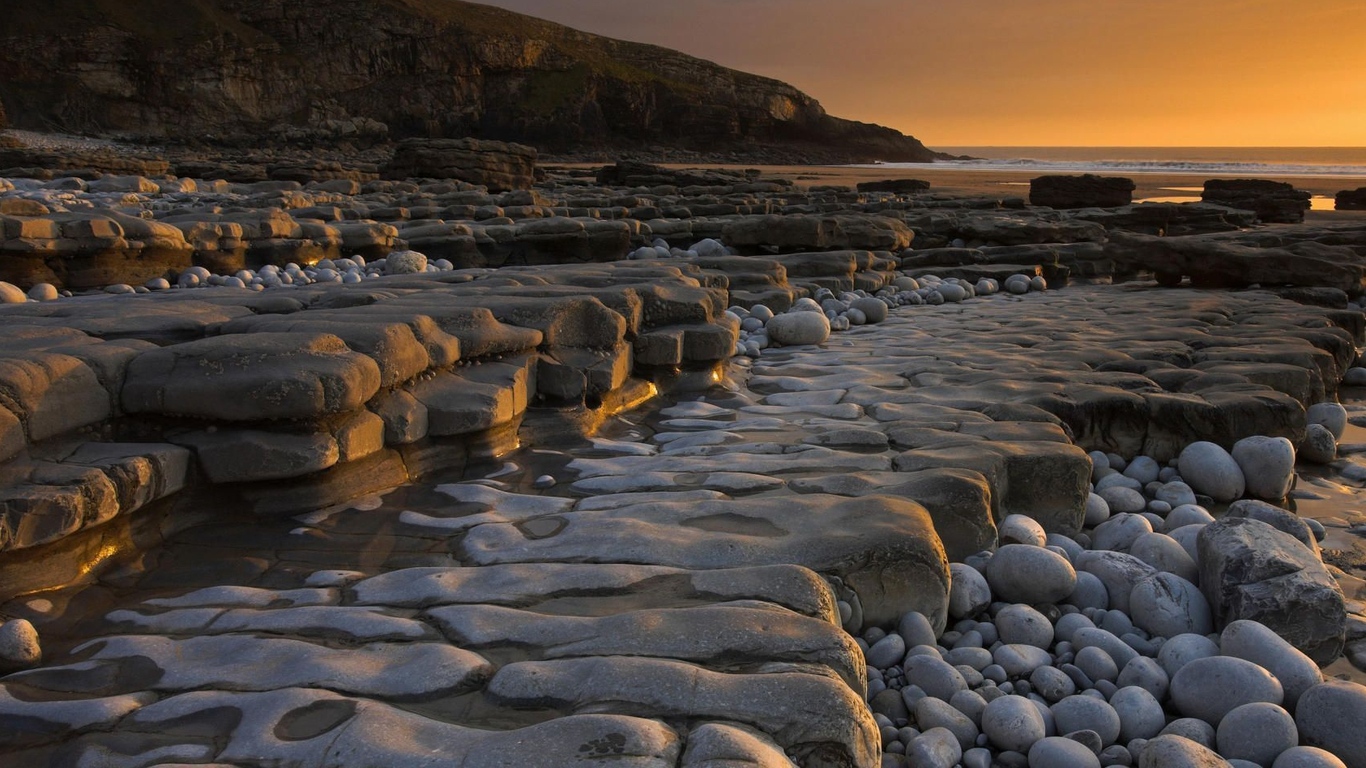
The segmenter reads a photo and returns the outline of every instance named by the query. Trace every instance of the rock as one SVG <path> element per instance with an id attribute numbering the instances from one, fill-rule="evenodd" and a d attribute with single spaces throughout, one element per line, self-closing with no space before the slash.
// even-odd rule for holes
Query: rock
<path id="1" fill-rule="evenodd" d="M 11 619 L 0 626 L 0 671 L 11 671 L 32 668 L 41 661 L 41 650 L 38 633 L 31 623 L 24 619 Z"/>
<path id="2" fill-rule="evenodd" d="M 897 627 L 897 634 L 901 636 L 909 649 L 918 646 L 934 646 L 936 639 L 936 633 L 930 620 L 923 614 L 917 611 L 909 611 L 900 618 Z"/>
<path id="3" fill-rule="evenodd" d="M 850 303 L 850 308 L 862 312 L 866 319 L 867 323 L 874 324 L 883 322 L 888 317 L 888 305 L 880 299 L 874 298 L 859 298 Z"/>
<path id="4" fill-rule="evenodd" d="M 1349 768 L 1366 768 L 1366 729 L 1360 725 L 1366 721 L 1366 687 L 1352 682 L 1330 679 L 1309 689 L 1302 694 L 1296 707 L 1295 720 L 1301 739 L 1305 745 L 1321 748 L 1338 757 Z"/>
<path id="5" fill-rule="evenodd" d="M 1016 604 L 1004 607 L 996 614 L 995 623 L 1001 642 L 1009 644 L 1023 644 L 1037 647 L 1046 650 L 1053 646 L 1054 630 L 1047 617 L 1028 605 Z"/>
<path id="6" fill-rule="evenodd" d="M 1128 614 L 1130 607 L 1129 600 L 1135 586 L 1141 581 L 1156 572 L 1152 566 L 1127 553 L 1091 550 L 1083 553 L 1078 559 L 1076 564 L 1078 569 L 1095 575 L 1104 585 L 1108 594 L 1109 607 Z"/>
<path id="7" fill-rule="evenodd" d="M 1119 740 L 1126 743 L 1136 739 L 1150 739 L 1157 735 L 1166 724 L 1162 706 L 1147 690 L 1134 686 L 1118 689 L 1110 698 L 1110 704 L 1118 715 L 1121 725 Z"/>
<path id="8" fill-rule="evenodd" d="M 1243 618 L 1264 624 L 1321 665 L 1330 663 L 1339 656 L 1345 641 L 1346 610 L 1341 589 L 1320 560 L 1298 540 L 1256 519 L 1224 519 L 1206 526 L 1198 535 L 1200 586 L 1214 612 L 1217 626 Z"/>
<path id="9" fill-rule="evenodd" d="M 1349 211 L 1362 210 L 1366 210 L 1366 187 L 1362 187 L 1354 190 L 1347 190 L 1339 191 L 1335 197 L 1335 210 L 1345 210 Z"/>
<path id="10" fill-rule="evenodd" d="M 1131 179 L 1119 177 L 1105 177 L 1089 174 L 1072 176 L 1060 175 L 1036 177 L 1030 181 L 1030 204 L 1060 209 L 1096 207 L 1109 208 L 1129 205 L 1132 201 L 1132 193 L 1137 187 Z"/>
<path id="11" fill-rule="evenodd" d="M 416 251 L 407 250 L 390 253 L 385 260 L 385 268 L 386 274 L 396 275 L 425 273 L 428 263 L 426 255 Z"/>
<path id="12" fill-rule="evenodd" d="M 1100 735 L 1103 744 L 1107 746 L 1114 743 L 1120 738 L 1121 722 L 1119 715 L 1107 701 L 1096 697 L 1084 695 L 1073 695 L 1053 704 L 1051 708 L 1058 732 L 1066 733 L 1082 730 L 1093 731 Z"/>
<path id="13" fill-rule="evenodd" d="M 1220 649 L 1217 644 L 1204 635 L 1186 634 L 1168 638 L 1158 653 L 1158 660 L 1169 678 L 1174 676 L 1180 669 L 1193 660 L 1219 655 Z"/>
<path id="14" fill-rule="evenodd" d="M 1129 548 L 1129 554 L 1153 567 L 1159 571 L 1173 574 L 1192 583 L 1197 582 L 1199 578 L 1197 565 L 1182 545 L 1170 536 L 1160 533 L 1148 533 L 1137 538 Z"/>
<path id="15" fill-rule="evenodd" d="M 1106 521 L 1109 517 L 1111 512 L 1108 504 L 1105 499 L 1095 493 L 1090 493 L 1087 498 L 1085 510 L 1084 525 L 1088 527 L 1095 527 Z"/>
<path id="16" fill-rule="evenodd" d="M 1320 424 L 1309 424 L 1306 428 L 1305 440 L 1299 445 L 1299 457 L 1308 462 L 1319 464 L 1327 464 L 1337 459 L 1337 442 L 1329 428 Z"/>
<path id="17" fill-rule="evenodd" d="M 949 595 L 949 616 L 955 620 L 973 616 L 985 609 L 991 603 L 992 593 L 985 576 L 970 566 L 959 563 L 950 564 L 951 583 Z"/>
<path id="18" fill-rule="evenodd" d="M 786 346 L 823 344 L 831 333 L 830 321 L 823 313 L 815 312 L 796 311 L 778 315 L 768 321 L 766 326 L 771 340 L 780 345 Z"/>
<path id="19" fill-rule="evenodd" d="M 1282 684 L 1285 694 L 1285 708 L 1293 713 L 1301 695 L 1310 688 L 1322 682 L 1323 677 L 1317 664 L 1311 659 L 1264 625 L 1254 621 L 1238 620 L 1229 623 L 1222 632 L 1220 646 L 1222 653 L 1255 663 L 1271 672 Z"/>
<path id="20" fill-rule="evenodd" d="M 1246 482 L 1246 493 L 1261 499 L 1276 500 L 1284 498 L 1291 488 L 1294 477 L 1295 449 L 1291 442 L 1283 437 L 1252 436 L 1241 440 L 1234 444 L 1231 454 L 1241 470 Z"/>
<path id="21" fill-rule="evenodd" d="M 1318 424 L 1328 428 L 1336 440 L 1341 440 L 1348 423 L 1348 415 L 1346 410 L 1341 404 L 1329 401 L 1313 404 L 1306 411 L 1306 423 L 1311 424 Z"/>
<path id="22" fill-rule="evenodd" d="M 1305 212 L 1310 209 L 1311 193 L 1298 190 L 1288 183 L 1254 179 L 1242 179 L 1232 180 L 1210 179 L 1205 182 L 1201 197 L 1202 201 L 1254 211 L 1264 223 L 1303 223 Z"/>
<path id="23" fill-rule="evenodd" d="M 1187 446 L 1178 456 L 1178 467 L 1184 481 L 1198 493 L 1202 493 L 1222 502 L 1232 501 L 1241 497 L 1245 489 L 1245 479 L 1241 468 L 1231 455 L 1221 447 L 1211 442 L 1201 441 Z"/>
<path id="24" fill-rule="evenodd" d="M 1213 617 L 1207 600 L 1196 585 L 1172 573 L 1158 573 L 1143 579 L 1136 584 L 1130 596 L 1130 613 L 1135 624 L 1152 635 L 1170 637 L 1182 634 L 1208 634 L 1214 631 Z"/>
<path id="25" fill-rule="evenodd" d="M 1131 488 L 1114 486 L 1098 491 L 1101 498 L 1105 500 L 1109 509 L 1112 513 L 1135 513 L 1143 511 L 1146 506 L 1146 501 L 1141 493 Z"/>
<path id="26" fill-rule="evenodd" d="M 1270 768 L 1347 768 L 1344 763 L 1331 753 L 1316 747 L 1298 746 L 1285 751 L 1276 760 Z"/>
<path id="27" fill-rule="evenodd" d="M 990 702 L 982 714 L 982 730 L 994 745 L 1001 749 L 1027 753 L 1034 743 L 1044 738 L 1046 733 L 1044 720 L 1035 704 L 1026 697 L 1007 695 Z"/>
<path id="28" fill-rule="evenodd" d="M 1025 544 L 1042 547 L 1046 544 L 1047 534 L 1039 523 L 1024 515 L 1013 514 L 1008 516 L 998 524 L 998 537 L 1000 544 Z"/>
<path id="29" fill-rule="evenodd" d="M 1077 583 L 1077 573 L 1065 557 L 1046 549 L 1022 544 L 1009 544 L 1000 548 L 987 563 L 986 576 L 994 594 L 1002 600 L 1033 605 L 1059 602 L 1071 594 Z"/>
<path id="30" fill-rule="evenodd" d="M 534 181 L 537 152 L 533 147 L 517 144 L 475 139 L 413 139 L 402 140 L 395 149 L 393 157 L 381 170 L 382 177 L 392 179 L 423 178 L 454 179 L 485 186 L 492 192 L 530 189 Z"/>
<path id="31" fill-rule="evenodd" d="M 1162 701 L 1166 699 L 1169 688 L 1169 677 L 1165 671 L 1155 659 L 1143 655 L 1130 661 L 1119 674 L 1115 681 L 1116 685 L 1122 688 L 1133 686 L 1140 687 L 1152 694 L 1155 699 Z"/>
<path id="32" fill-rule="evenodd" d="M 0 281 L 0 304 L 21 304 L 27 302 L 28 298 L 24 291 L 17 286 L 7 282 Z"/>
<path id="33" fill-rule="evenodd" d="M 1265 669 L 1246 660 L 1225 656 L 1214 656 L 1190 660 L 1171 678 L 1170 689 L 1173 703 L 1183 715 L 1199 718 L 1216 726 L 1228 712 L 1247 703 L 1265 702 L 1279 706 L 1284 701 L 1284 691 L 1279 681 Z"/>
<path id="34" fill-rule="evenodd" d="M 231 421 L 253 421 L 279 418 L 299 419 L 356 410 L 379 390 L 380 372 L 374 360 L 350 351 L 340 338 L 328 334 L 262 333 L 219 336 L 145 351 L 129 362 L 122 394 L 124 411 Z"/>
<path id="35" fill-rule="evenodd" d="M 1127 488 L 1109 488 L 1104 493 L 1119 492 L 1133 494 L 1139 503 L 1136 509 L 1131 505 L 1110 504 L 1112 511 L 1119 512 L 1096 528 L 1092 535 L 1092 549 L 1105 550 L 1128 552 L 1131 546 L 1139 537 L 1153 532 L 1152 524 L 1147 518 L 1135 513 L 1143 509 L 1143 496 Z"/>
<path id="36" fill-rule="evenodd" d="M 1265 502 L 1247 499 L 1231 503 L 1224 517 L 1228 519 L 1246 518 L 1260 521 L 1294 537 L 1318 557 L 1319 551 L 1317 540 L 1307 522 L 1294 513 Z"/>
<path id="37" fill-rule="evenodd" d="M 1262 766 L 1272 765 L 1280 754 L 1298 745 L 1299 740 L 1297 728 L 1291 715 L 1279 706 L 1263 702 L 1242 705 L 1230 711 L 1218 724 L 1217 733 L 1218 752 L 1225 758 L 1246 760 Z"/>
<path id="38" fill-rule="evenodd" d="M 970 747 L 977 739 L 979 731 L 972 718 L 957 709 L 947 702 L 931 696 L 925 696 L 914 703 L 915 724 L 923 733 L 936 728 L 946 729 L 954 736 L 959 747 Z"/>
<path id="39" fill-rule="evenodd" d="M 1196 718 L 1179 718 L 1170 722 L 1159 735 L 1175 735 L 1189 739 L 1207 748 L 1216 749 L 1216 730 L 1212 725 Z"/>
<path id="40" fill-rule="evenodd" d="M 1137 764 L 1139 768 L 1228 768 L 1228 763 L 1215 752 L 1189 739 L 1175 735 L 1163 735 L 1148 741 L 1140 753 Z"/>
<path id="41" fill-rule="evenodd" d="M 865 654 L 868 665 L 881 669 L 899 665 L 906 652 L 906 644 L 900 634 L 892 633 L 873 644 Z"/>
<path id="42" fill-rule="evenodd" d="M 914 685 L 919 687 L 931 696 L 946 702 L 958 691 L 967 690 L 968 686 L 960 673 L 955 668 L 936 656 L 920 655 L 908 655 L 902 665 L 908 685 Z"/>
<path id="43" fill-rule="evenodd" d="M 1029 768 L 1100 768 L 1100 758 L 1086 746 L 1069 738 L 1055 736 L 1044 738 L 1034 743 L 1029 752 Z"/>
<path id="44" fill-rule="evenodd" d="M 35 301 L 52 301 L 59 298 L 59 293 L 56 287 L 49 283 L 38 283 L 28 290 L 27 297 Z M 4 288 L 0 288 L 1 293 Z"/>

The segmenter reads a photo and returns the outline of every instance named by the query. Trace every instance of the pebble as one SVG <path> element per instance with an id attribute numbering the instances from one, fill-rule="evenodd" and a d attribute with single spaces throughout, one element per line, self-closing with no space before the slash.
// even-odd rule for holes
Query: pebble
<path id="1" fill-rule="evenodd" d="M 1078 741 L 1063 737 L 1054 736 L 1044 738 L 1036 742 L 1028 751 L 1029 768 L 1100 768 L 1099 757 L 1086 746 Z"/>
<path id="2" fill-rule="evenodd" d="M 1052 706 L 1053 716 L 1058 730 L 1062 732 L 1081 731 L 1095 731 L 1100 734 L 1102 745 L 1111 745 L 1119 740 L 1120 724 L 1119 714 L 1107 701 L 1091 696 L 1069 696 Z"/>
<path id="3" fill-rule="evenodd" d="M 1108 680 L 1113 681 L 1118 677 L 1119 669 L 1113 658 L 1101 648 L 1090 646 L 1077 650 L 1073 663 L 1079 669 L 1092 681 Z"/>
<path id="4" fill-rule="evenodd" d="M 935 632 L 928 618 L 916 611 L 910 611 L 903 615 L 899 621 L 897 633 L 901 636 L 908 648 L 914 648 L 920 646 L 934 646 L 936 642 Z"/>
<path id="5" fill-rule="evenodd" d="M 988 704 L 982 715 L 982 730 L 993 744 L 1001 749 L 1023 753 L 1027 753 L 1031 746 L 1046 736 L 1044 719 L 1033 702 L 1022 696 L 1009 695 L 996 699 Z"/>
<path id="6" fill-rule="evenodd" d="M 945 729 L 952 733 L 961 748 L 965 749 L 973 747 L 980 731 L 972 718 L 949 703 L 930 696 L 927 696 L 916 701 L 913 708 L 916 724 L 923 732 L 937 728 Z M 970 692 L 962 691 L 958 694 L 965 694 Z"/>
<path id="7" fill-rule="evenodd" d="M 1130 614 L 1135 624 L 1152 635 L 1170 637 L 1182 634 L 1208 634 L 1214 631 L 1213 614 L 1207 600 L 1196 585 L 1172 573 L 1157 573 L 1144 579 L 1134 586 L 1130 598 Z"/>
<path id="8" fill-rule="evenodd" d="M 1245 480 L 1242 470 L 1230 454 L 1217 444 L 1205 441 L 1198 441 L 1187 446 L 1178 456 L 1178 467 L 1183 480 L 1189 484 L 1194 491 L 1211 497 L 1217 501 L 1226 502 L 1240 498 L 1245 490 Z"/>
<path id="9" fill-rule="evenodd" d="M 876 668 L 883 669 L 900 664 L 905 655 L 907 648 L 904 640 L 900 634 L 892 633 L 875 642 L 865 655 L 867 664 Z"/>
<path id="10" fill-rule="evenodd" d="M 808 345 L 822 344 L 828 339 L 831 332 L 830 320 L 820 311 L 791 311 L 771 318 L 766 324 L 769 337 L 774 343 L 785 346 Z"/>
<path id="11" fill-rule="evenodd" d="M 957 669 L 936 656 L 920 655 L 910 655 L 904 660 L 903 667 L 907 684 L 920 687 L 926 694 L 947 702 L 958 691 L 967 689 L 967 684 Z"/>
<path id="12" fill-rule="evenodd" d="M 1166 718 L 1161 703 L 1148 691 L 1135 685 L 1118 689 L 1109 699 L 1121 722 L 1120 741 L 1128 742 L 1134 739 L 1149 739 L 1158 735 L 1166 724 Z"/>
<path id="13" fill-rule="evenodd" d="M 10 671 L 30 668 L 37 665 L 41 660 L 41 648 L 38 633 L 31 623 L 25 619 L 11 619 L 0 626 L 0 670 Z"/>
<path id="14" fill-rule="evenodd" d="M 1280 706 L 1263 702 L 1241 705 L 1233 709 L 1217 725 L 1217 749 L 1222 756 L 1229 759 L 1242 759 L 1264 766 L 1271 765 L 1280 754 L 1297 745 L 1299 740 L 1296 725 L 1290 714 Z M 1361 722 L 1358 727 L 1366 727 L 1366 722 Z"/>
<path id="15" fill-rule="evenodd" d="M 1261 499 L 1276 500 L 1283 499 L 1290 489 L 1294 478 L 1295 446 L 1285 437 L 1250 436 L 1235 443 L 1230 453 L 1242 471 L 1245 481 L 1247 494 Z M 1345 411 L 1343 421 L 1345 427 Z"/>
<path id="16" fill-rule="evenodd" d="M 1134 458 L 1123 470 L 1123 474 L 1136 480 L 1144 485 L 1156 481 L 1162 468 L 1155 459 L 1145 455 L 1141 455 Z"/>
<path id="17" fill-rule="evenodd" d="M 1034 691 L 1050 703 L 1055 703 L 1078 692 L 1076 684 L 1062 669 L 1051 666 L 1040 666 L 1030 675 L 1029 682 Z"/>
<path id="18" fill-rule="evenodd" d="M 1060 602 L 1071 594 L 1077 583 L 1076 571 L 1066 558 L 1048 549 L 1020 544 L 1008 544 L 1000 548 L 987 563 L 985 575 L 994 595 L 1000 599 L 1014 603 L 1039 604 Z"/>
<path id="19" fill-rule="evenodd" d="M 1341 440 L 1348 423 L 1348 415 L 1346 410 L 1340 403 L 1325 401 L 1310 406 L 1306 411 L 1306 420 L 1307 424 L 1321 425 L 1328 429 L 1333 436 L 1335 440 Z"/>
<path id="20" fill-rule="evenodd" d="M 1140 656 L 1129 662 L 1120 672 L 1115 682 L 1121 688 L 1133 686 L 1140 687 L 1147 691 L 1160 701 L 1166 698 L 1169 688 L 1169 677 L 1165 671 L 1155 659 L 1145 656 Z"/>
<path id="21" fill-rule="evenodd" d="M 1319 424 L 1309 424 L 1306 429 L 1306 436 L 1299 448 L 1299 457 L 1307 462 L 1321 464 L 1327 464 L 1335 460 L 1337 456 L 1337 442 L 1328 428 Z"/>
<path id="22" fill-rule="evenodd" d="M 1317 664 L 1304 654 L 1263 624 L 1248 620 L 1238 620 L 1229 623 L 1222 631 L 1220 645 L 1223 654 L 1246 660 L 1267 669 L 1281 684 L 1284 691 L 1286 708 L 1293 713 L 1299 699 L 1305 691 L 1322 682 L 1323 677 Z"/>
<path id="23" fill-rule="evenodd" d="M 1096 647 L 1108 654 L 1118 669 L 1122 669 L 1126 664 L 1139 655 L 1137 651 L 1113 634 L 1101 628 L 1083 628 L 1076 631 L 1073 636 L 1073 644 L 1079 648 Z"/>
<path id="24" fill-rule="evenodd" d="M 1298 746 L 1282 752 L 1270 768 L 1348 768 L 1343 762 L 1331 753 L 1316 747 L 1304 746 Z"/>
<path id="25" fill-rule="evenodd" d="M 1105 609 L 1109 607 L 1109 593 L 1104 583 L 1094 574 L 1084 571 L 1076 572 L 1076 585 L 1073 591 L 1067 598 L 1066 603 L 1079 609 Z"/>
<path id="26" fill-rule="evenodd" d="M 1144 534 L 1153 532 L 1153 527 L 1148 519 L 1136 513 L 1144 508 L 1140 504 L 1137 509 L 1119 509 L 1112 504 L 1111 509 L 1119 513 L 1095 529 L 1092 538 L 1092 549 L 1128 552 L 1135 540 Z"/>
<path id="27" fill-rule="evenodd" d="M 1175 480 L 1165 482 L 1154 494 L 1155 500 L 1162 501 L 1168 504 L 1174 509 L 1181 506 L 1198 504 L 1193 488 L 1183 481 Z"/>
<path id="28" fill-rule="evenodd" d="M 1004 670 L 1008 676 L 1014 678 L 1027 677 L 1039 668 L 1054 663 L 1051 655 L 1045 650 L 1036 646 L 1021 644 L 1001 644 L 993 652 L 993 661 Z"/>
<path id="29" fill-rule="evenodd" d="M 1168 533 L 1182 527 L 1198 524 L 1206 524 L 1214 522 L 1213 516 L 1205 509 L 1197 504 L 1191 503 L 1174 507 L 1171 513 L 1165 518 L 1164 531 Z"/>
<path id="30" fill-rule="evenodd" d="M 1042 547 L 1046 544 L 1047 535 L 1042 526 L 1032 518 L 1017 514 L 1010 514 L 998 524 L 998 540 L 1001 544 L 1016 543 Z"/>
<path id="31" fill-rule="evenodd" d="M 1176 709 L 1183 715 L 1198 718 L 1217 725 L 1228 712 L 1245 704 L 1265 701 L 1279 706 L 1284 700 L 1283 688 L 1278 680 L 1262 667 L 1245 660 L 1227 656 L 1212 656 L 1191 660 L 1172 676 L 1170 686 L 1171 696 Z"/>
<path id="32" fill-rule="evenodd" d="M 963 754 L 961 761 L 963 768 L 991 768 L 993 761 L 993 756 L 990 750 L 980 747 L 969 750 Z"/>
<path id="33" fill-rule="evenodd" d="M 1137 513 L 1143 511 L 1146 507 L 1146 500 L 1140 491 L 1128 487 L 1118 486 L 1112 486 L 1098 490 L 1098 494 L 1107 504 L 1112 514 L 1131 513 Z"/>
<path id="34" fill-rule="evenodd" d="M 1295 721 L 1304 744 L 1324 749 L 1339 757 L 1348 768 L 1366 768 L 1366 702 L 1366 686 L 1346 681 L 1330 679 L 1311 688 L 1302 694 L 1296 706 Z"/>
<path id="35" fill-rule="evenodd" d="M 973 616 L 990 606 L 992 597 L 991 590 L 985 577 L 977 570 L 967 565 L 956 563 L 950 565 L 951 582 L 948 599 L 948 612 L 950 617 L 957 619 Z"/>
<path id="36" fill-rule="evenodd" d="M 952 768 L 962 759 L 962 748 L 953 733 L 943 728 L 931 728 L 906 745 L 906 753 L 912 766 L 919 768 Z"/>
<path id="37" fill-rule="evenodd" d="M 1191 740 L 1175 735 L 1165 735 L 1149 740 L 1139 755 L 1138 768 L 1227 768 L 1228 763 L 1211 750 Z"/>
<path id="38" fill-rule="evenodd" d="M 1216 731 L 1212 725 L 1196 718 L 1177 718 L 1166 725 L 1159 735 L 1175 735 L 1184 737 L 1211 749 L 1216 749 Z"/>
<path id="39" fill-rule="evenodd" d="M 1166 534 L 1153 532 L 1141 535 L 1129 546 L 1129 554 L 1160 571 L 1173 574 L 1192 583 L 1198 581 L 1198 568 L 1196 564 L 1180 543 Z"/>
<path id="40" fill-rule="evenodd" d="M 1054 628 L 1052 623 L 1041 613 L 1028 605 L 1014 604 L 1001 609 L 996 615 L 995 624 L 1001 642 L 1009 644 L 1022 644 L 1034 646 L 1045 650 L 1053 646 Z"/>
<path id="41" fill-rule="evenodd" d="M 1221 650 L 1216 643 L 1204 635 L 1184 634 L 1168 638 L 1158 653 L 1157 658 L 1169 678 L 1174 677 L 1180 669 L 1190 662 L 1197 659 L 1218 656 Z"/>

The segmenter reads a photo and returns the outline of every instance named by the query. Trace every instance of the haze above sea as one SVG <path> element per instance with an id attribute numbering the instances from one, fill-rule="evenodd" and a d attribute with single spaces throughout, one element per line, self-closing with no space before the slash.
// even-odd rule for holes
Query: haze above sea
<path id="1" fill-rule="evenodd" d="M 936 147 L 935 150 L 954 155 L 965 155 L 980 159 L 934 163 L 937 168 L 992 171 L 1025 171 L 1113 174 L 1198 174 L 1273 177 L 1315 176 L 1366 177 L 1366 147 L 978 147 Z M 884 164 L 897 167 L 915 167 L 903 164 Z"/>

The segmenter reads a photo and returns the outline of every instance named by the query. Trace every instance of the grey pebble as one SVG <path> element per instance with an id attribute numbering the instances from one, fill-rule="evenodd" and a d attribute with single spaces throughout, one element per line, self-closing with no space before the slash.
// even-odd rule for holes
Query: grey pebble
<path id="1" fill-rule="evenodd" d="M 1126 742 L 1135 739 L 1147 739 L 1158 735 L 1166 724 L 1165 716 L 1161 703 L 1146 690 L 1135 686 L 1120 688 L 1110 698 L 1110 704 L 1119 716 L 1121 724 L 1120 740 Z"/>
<path id="2" fill-rule="evenodd" d="M 1103 680 L 1113 681 L 1118 677 L 1119 669 L 1112 657 L 1103 649 L 1093 646 L 1088 646 L 1077 651 L 1073 663 L 1082 672 L 1093 682 Z"/>
<path id="3" fill-rule="evenodd" d="M 1084 730 L 1093 731 L 1100 735 L 1103 745 L 1110 745 L 1118 740 L 1121 728 L 1121 722 L 1118 714 L 1108 702 L 1094 697 L 1082 695 L 1075 695 L 1066 698 L 1052 706 L 1051 710 L 1058 730 L 1065 733 Z"/>
<path id="4" fill-rule="evenodd" d="M 945 728 L 932 728 L 919 736 L 906 746 L 906 754 L 912 767 L 919 768 L 953 768 L 962 758 L 962 750 L 955 736 Z"/>
<path id="5" fill-rule="evenodd" d="M 1219 753 L 1227 759 L 1242 759 L 1264 766 L 1272 764 L 1281 753 L 1297 745 L 1299 741 L 1298 732 L 1294 720 L 1288 712 L 1279 706 L 1263 702 L 1241 705 L 1230 711 L 1218 724 L 1216 738 Z"/>
<path id="6" fill-rule="evenodd" d="M 1029 764 L 1030 768 L 1101 768 L 1098 756 L 1083 744 L 1068 738 L 1055 736 L 1043 738 L 1033 744 L 1028 753 Z"/>
<path id="7" fill-rule="evenodd" d="M 1206 636 L 1191 634 L 1183 634 L 1169 638 L 1158 652 L 1157 659 L 1170 678 L 1176 675 L 1179 670 L 1191 661 L 1219 655 L 1220 647 Z"/>
<path id="8" fill-rule="evenodd" d="M 948 702 L 926 696 L 915 703 L 914 712 L 916 725 L 923 733 L 936 728 L 944 729 L 953 734 L 961 748 L 972 748 L 979 733 L 978 727 L 969 716 L 959 711 Z"/>
<path id="9" fill-rule="evenodd" d="M 958 690 L 967 690 L 967 685 L 962 676 L 954 667 L 936 656 L 916 655 L 906 657 L 903 668 L 907 682 L 924 690 L 926 694 L 947 702 Z"/>
<path id="10" fill-rule="evenodd" d="M 1281 683 L 1265 669 L 1246 660 L 1225 656 L 1211 656 L 1190 661 L 1172 676 L 1170 686 L 1171 698 L 1176 708 L 1182 715 L 1199 718 L 1211 723 L 1218 723 L 1230 711 L 1242 705 L 1257 702 L 1268 702 L 1279 706 L 1283 701 L 1284 695 Z"/>
<path id="11" fill-rule="evenodd" d="M 1169 678 L 1165 671 L 1155 659 L 1144 656 L 1139 656 L 1130 661 L 1119 674 L 1115 682 L 1121 688 L 1135 686 L 1148 691 L 1155 698 L 1160 701 L 1166 698 L 1169 687 Z"/>
<path id="12" fill-rule="evenodd" d="M 1017 604 L 1005 607 L 996 614 L 994 622 L 1001 642 L 1009 644 L 1024 644 L 1046 649 L 1052 646 L 1054 637 L 1054 629 L 1052 623 L 1041 613 L 1028 605 Z"/>
<path id="13" fill-rule="evenodd" d="M 1035 704 L 1027 698 L 1019 696 L 1005 696 L 989 703 L 982 715 L 982 730 L 994 744 L 1003 750 L 1025 753 L 1036 742 L 1046 736 L 1044 720 Z"/>
<path id="14" fill-rule="evenodd" d="M 1197 718 L 1179 718 L 1172 721 L 1165 726 L 1159 735 L 1175 735 L 1184 737 L 1211 749 L 1216 749 L 1216 732 L 1214 726 Z"/>

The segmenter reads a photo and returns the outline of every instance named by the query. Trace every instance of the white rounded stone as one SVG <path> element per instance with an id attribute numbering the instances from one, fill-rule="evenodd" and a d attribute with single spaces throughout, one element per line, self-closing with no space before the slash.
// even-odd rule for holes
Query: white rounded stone
<path id="1" fill-rule="evenodd" d="M 1198 441 L 1186 447 L 1178 456 L 1178 465 L 1181 476 L 1197 493 L 1202 493 L 1224 503 L 1242 497 L 1246 486 L 1243 472 L 1231 455 L 1217 444 L 1206 441 Z"/>
<path id="2" fill-rule="evenodd" d="M 44 282 L 36 284 L 30 288 L 27 294 L 28 298 L 38 302 L 56 300 L 60 295 L 56 287 L 49 283 Z"/>
<path id="3" fill-rule="evenodd" d="M 29 668 L 37 665 L 41 660 L 41 649 L 38 633 L 31 623 L 24 619 L 11 619 L 0 626 L 0 669 L 12 670 Z"/>
<path id="4" fill-rule="evenodd" d="M 1246 493 L 1257 498 L 1272 500 L 1282 499 L 1289 492 L 1294 478 L 1295 446 L 1285 437 L 1252 436 L 1243 439 L 1234 444 L 1231 454 L 1245 477 Z"/>
<path id="5" fill-rule="evenodd" d="M 1341 404 L 1329 401 L 1325 401 L 1310 406 L 1306 411 L 1306 423 L 1311 424 L 1319 424 L 1325 426 L 1333 434 L 1334 438 L 1340 440 L 1344 433 L 1348 423 L 1348 415 L 1345 408 Z"/>
<path id="6" fill-rule="evenodd" d="M 772 342 L 785 346 L 806 345 L 814 345 L 823 343 L 829 338 L 831 327 L 829 319 L 822 312 L 794 311 L 775 316 L 766 323 L 768 335 Z"/>
<path id="7" fill-rule="evenodd" d="M 425 254 L 410 250 L 392 252 L 385 259 L 385 272 L 390 275 L 407 274 L 416 274 L 425 272 L 428 265 L 428 260 Z"/>

